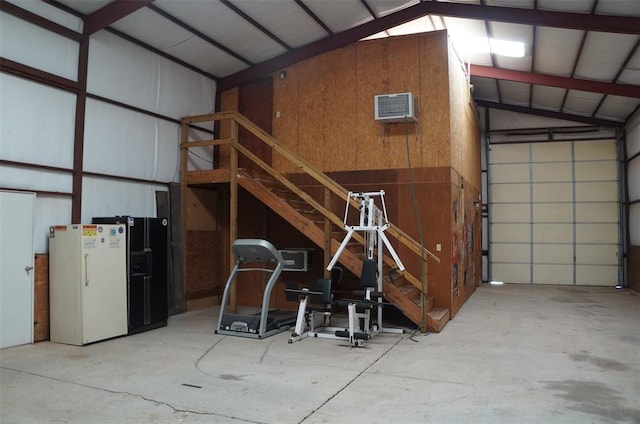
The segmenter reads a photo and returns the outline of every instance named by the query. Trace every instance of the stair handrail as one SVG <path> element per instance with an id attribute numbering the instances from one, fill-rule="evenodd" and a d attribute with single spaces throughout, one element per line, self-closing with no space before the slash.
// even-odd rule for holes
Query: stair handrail
<path id="1" fill-rule="evenodd" d="M 272 136 L 243 115 L 236 111 L 228 111 L 209 114 L 199 115 L 183 118 L 182 123 L 185 124 L 231 119 L 247 130 L 282 156 L 295 165 L 303 172 L 316 180 L 320 184 L 328 189 L 343 200 L 350 202 L 351 206 L 358 208 L 360 205 L 348 196 L 349 191 L 323 172 L 317 169 L 310 163 L 289 150 L 288 148 L 280 143 Z M 430 258 L 439 263 L 439 258 L 425 247 L 420 244 L 393 223 L 389 223 L 388 234 L 403 244 L 425 261 Z"/>

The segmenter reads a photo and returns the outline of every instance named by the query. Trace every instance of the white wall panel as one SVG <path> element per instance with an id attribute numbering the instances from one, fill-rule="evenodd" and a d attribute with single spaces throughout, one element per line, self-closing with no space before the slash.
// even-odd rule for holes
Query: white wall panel
<path id="1" fill-rule="evenodd" d="M 156 217 L 155 191 L 168 191 L 167 186 L 158 184 L 147 184 L 93 177 L 84 177 L 83 182 L 83 196 L 82 219 L 83 223 L 91 222 L 92 217 L 99 216 L 131 215 L 138 216 Z"/>
<path id="2" fill-rule="evenodd" d="M 615 264 L 618 259 L 618 246 L 615 244 L 608 245 L 596 244 L 591 245 L 587 244 L 583 244 L 576 246 L 576 264 L 597 265 L 608 265 Z"/>
<path id="3" fill-rule="evenodd" d="M 88 92 L 108 98 L 149 111 L 159 113 L 177 119 L 190 115 L 214 112 L 216 84 L 205 77 L 107 32 L 101 31 L 91 37 L 88 70 Z"/>
<path id="4" fill-rule="evenodd" d="M 492 260 L 496 262 L 522 263 L 527 264 L 530 262 L 531 254 L 531 248 L 530 244 L 520 243 L 522 244 L 512 243 L 492 243 L 493 248 L 492 253 Z"/>
<path id="5" fill-rule="evenodd" d="M 5 165 L 0 165 L 0 179 L 2 187 L 30 191 L 47 191 L 65 193 L 71 193 L 72 189 L 72 173 L 53 172 L 35 168 L 17 167 Z"/>
<path id="6" fill-rule="evenodd" d="M 54 197 L 45 195 L 37 194 L 36 199 L 34 234 L 34 253 L 44 253 L 48 252 L 48 241 L 49 227 L 55 225 L 62 225 L 71 224 L 70 220 L 71 216 L 71 209 L 72 205 L 70 197 Z"/>
<path id="7" fill-rule="evenodd" d="M 0 151 L 0 159 L 66 168 L 72 168 L 73 158 L 74 126 L 76 95 L 6 74 L 0 74 Z"/>
<path id="8" fill-rule="evenodd" d="M 69 14 L 54 6 L 48 4 L 43 1 L 23 0 L 9 0 L 9 2 L 15 4 L 21 8 L 29 11 L 61 25 L 76 32 L 80 33 L 82 32 L 83 24 L 82 19 L 76 16 Z"/>
<path id="9" fill-rule="evenodd" d="M 157 112 L 163 115 L 179 118 L 186 116 L 210 113 L 215 112 L 215 101 L 216 85 L 214 81 L 162 58 L 159 62 L 159 83 Z"/>
<path id="10" fill-rule="evenodd" d="M 88 98 L 86 112 L 85 131 L 84 166 L 85 171 L 165 182 L 179 181 L 179 125 L 147 115 Z"/>
<path id="11" fill-rule="evenodd" d="M 77 75 L 79 46 L 77 42 L 47 30 L 4 12 L 0 12 L 0 56 L 71 80 L 77 80 Z"/>

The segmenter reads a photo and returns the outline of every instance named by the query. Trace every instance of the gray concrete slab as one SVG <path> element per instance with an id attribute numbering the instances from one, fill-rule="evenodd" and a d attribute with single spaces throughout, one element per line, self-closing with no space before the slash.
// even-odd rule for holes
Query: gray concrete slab
<path id="1" fill-rule="evenodd" d="M 337 340 L 307 339 L 288 345 L 288 332 L 263 340 L 214 335 L 217 307 L 171 317 L 167 328 L 80 347 L 45 342 L 0 350 L 0 422 L 5 423 L 284 423 L 558 423 L 640 423 L 640 296 L 630 291 L 605 288 L 506 285 L 481 287 L 440 334 L 380 335 L 356 350 Z"/>

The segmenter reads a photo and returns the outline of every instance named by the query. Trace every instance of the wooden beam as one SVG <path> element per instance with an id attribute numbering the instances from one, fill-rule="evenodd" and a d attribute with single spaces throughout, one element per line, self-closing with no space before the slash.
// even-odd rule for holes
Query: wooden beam
<path id="1" fill-rule="evenodd" d="M 115 0 L 96 11 L 84 17 L 83 22 L 84 20 L 83 35 L 91 35 L 99 31 L 108 27 L 112 24 L 132 13 L 150 4 L 154 0 L 137 0 L 133 1 L 129 0 Z"/>
<path id="2" fill-rule="evenodd" d="M 471 64 L 470 69 L 471 76 L 491 78 L 548 86 L 591 92 L 635 98 L 640 98 L 640 86 L 636 85 L 611 83 L 589 80 L 567 77 L 521 71 Z"/>

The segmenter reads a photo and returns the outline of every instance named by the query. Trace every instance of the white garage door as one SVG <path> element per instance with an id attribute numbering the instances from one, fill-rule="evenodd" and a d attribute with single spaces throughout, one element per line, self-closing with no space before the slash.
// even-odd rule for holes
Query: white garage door
<path id="1" fill-rule="evenodd" d="M 618 283 L 619 214 L 618 193 L 618 175 L 615 140 L 605 140 L 491 145 L 489 174 L 490 180 L 490 271 L 492 280 L 516 283 L 598 285 L 612 286 Z"/>

